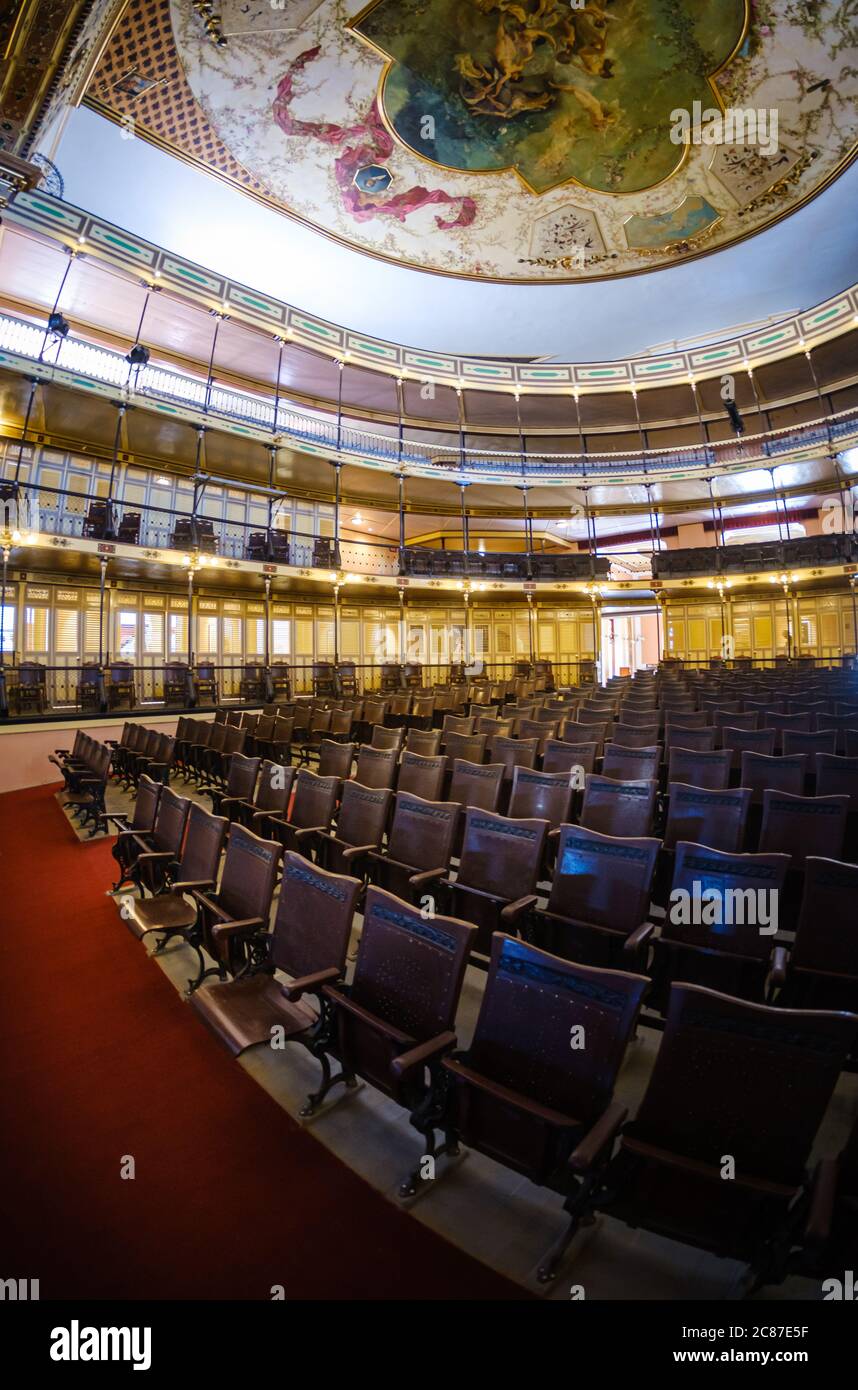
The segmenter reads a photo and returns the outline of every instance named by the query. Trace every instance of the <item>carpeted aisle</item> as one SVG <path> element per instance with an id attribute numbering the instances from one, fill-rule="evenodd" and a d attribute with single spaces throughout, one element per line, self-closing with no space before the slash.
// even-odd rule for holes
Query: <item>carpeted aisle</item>
<path id="1" fill-rule="evenodd" d="M 0 1278 L 40 1278 L 42 1298 L 269 1299 L 273 1285 L 284 1285 L 286 1299 L 503 1299 L 527 1297 L 526 1293 L 461 1252 L 377 1194 L 269 1099 L 192 1016 L 167 980 L 123 927 L 105 890 L 112 879 L 109 842 L 78 843 L 53 798 L 55 788 L 43 787 L 0 796 L 0 1006 L 2 1058 L 0 1093 Z M 136 1178 L 123 1181 L 119 1171 L 126 1155 L 134 1156 Z"/>

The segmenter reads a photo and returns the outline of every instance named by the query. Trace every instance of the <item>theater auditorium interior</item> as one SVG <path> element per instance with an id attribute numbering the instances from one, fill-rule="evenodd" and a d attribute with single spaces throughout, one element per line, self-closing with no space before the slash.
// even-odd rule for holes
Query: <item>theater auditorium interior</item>
<path id="1" fill-rule="evenodd" d="M 853 1297 L 858 1257 L 858 265 L 858 61 L 847 0 L 371 0 L 194 0 L 11 0 L 0 15 L 0 937 L 3 1048 L 0 1271 L 5 1297 L 92 1301 L 472 1301 L 804 1304 Z"/>

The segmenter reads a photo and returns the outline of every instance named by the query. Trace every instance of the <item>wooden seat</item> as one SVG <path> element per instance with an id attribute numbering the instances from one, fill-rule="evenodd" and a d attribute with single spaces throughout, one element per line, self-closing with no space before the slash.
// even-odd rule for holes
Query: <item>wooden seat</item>
<path id="1" fill-rule="evenodd" d="M 421 1135 L 420 1156 L 436 1157 L 449 1145 L 437 1146 L 435 1132 L 437 1121 L 427 1102 L 430 1092 L 425 1073 L 434 1078 L 443 1056 L 457 1045 L 453 1028 L 473 931 L 469 924 L 439 915 L 428 921 L 407 903 L 375 886 L 367 890 L 361 939 L 352 984 L 325 984 L 322 992 L 333 1017 L 328 1052 L 341 1065 L 339 1075 L 324 1081 L 320 1090 L 309 1098 L 302 1114 L 312 1114 L 337 1082 L 353 1085 L 359 1076 L 408 1110 L 410 1122 Z M 400 1185 L 400 1195 L 411 1195 L 420 1179 L 420 1164 Z"/>
<path id="2" fill-rule="evenodd" d="M 268 816 L 285 814 L 291 792 L 295 769 L 265 759 L 261 764 L 256 788 L 249 797 L 230 803 L 228 799 L 228 811 L 222 802 L 218 809 L 222 812 L 226 811 L 230 819 L 237 819 L 248 828 L 258 833 Z"/>
<path id="3" fill-rule="evenodd" d="M 780 1010 L 735 999 L 685 982 L 672 987 L 664 1036 L 638 1115 L 627 1125 L 593 1206 L 609 1212 L 613 1218 L 748 1266 L 747 1288 L 781 1280 L 793 1240 L 793 1207 L 805 1183 L 805 1166 L 831 1095 L 858 1029 L 858 1020 L 848 1015 Z M 728 1182 L 724 1166 L 728 1158 L 732 1163 Z"/>
<path id="4" fill-rule="evenodd" d="M 446 757 L 438 752 L 433 756 L 423 756 L 418 753 L 405 750 L 400 761 L 396 788 L 398 797 L 403 793 L 409 793 L 429 801 L 435 800 L 441 795 L 446 769 Z"/>
<path id="5" fill-rule="evenodd" d="M 664 850 L 673 850 L 679 841 L 690 841 L 728 853 L 737 853 L 742 849 L 750 801 L 750 788 L 716 789 L 670 780 L 668 810 L 664 836 Z"/>
<path id="6" fill-rule="evenodd" d="M 109 831 L 112 827 L 117 837 L 110 850 L 119 868 L 118 880 L 112 885 L 111 892 L 117 892 L 124 882 L 131 882 L 131 868 L 142 848 L 147 847 L 147 838 L 155 828 L 162 788 L 160 784 L 145 775 L 139 781 L 133 814 L 130 820 L 124 816 L 106 813 L 102 818 L 102 828 Z"/>
<path id="7" fill-rule="evenodd" d="M 216 975 L 222 980 L 248 972 L 257 961 L 253 945 L 257 932 L 267 932 L 273 895 L 282 849 L 279 843 L 263 839 L 236 823 L 230 833 L 220 882 L 216 890 L 205 892 L 200 889 L 191 890 L 198 908 L 197 920 L 192 932 L 186 938 L 196 951 L 199 959 L 199 970 L 195 979 L 189 981 L 189 992 L 193 993 L 207 976 Z M 216 960 L 215 967 L 205 968 L 204 949 Z"/>
<path id="8" fill-rule="evenodd" d="M 320 1001 L 322 986 L 340 979 L 344 974 L 352 922 L 361 884 L 356 878 L 329 873 L 291 851 L 283 856 L 282 888 L 271 935 L 251 926 L 243 930 L 260 960 L 253 973 L 242 979 L 202 986 L 190 997 L 193 1007 L 234 1056 L 259 1043 L 271 1044 L 278 1032 L 281 1040 L 299 1041 L 320 1058 L 326 1079 L 331 1074 L 324 1050 L 318 1046 L 323 1032 L 324 1017 Z M 281 971 L 292 978 L 290 984 L 280 984 L 273 972 Z"/>
<path id="9" fill-rule="evenodd" d="M 310 847 L 314 834 L 328 831 L 333 816 L 340 787 L 340 779 L 335 776 L 320 776 L 303 767 L 297 771 L 294 781 L 294 795 L 286 812 L 281 816 L 272 815 L 265 818 L 259 827 L 260 833 L 276 840 L 287 850 L 295 850 L 310 856 Z"/>
<path id="10" fill-rule="evenodd" d="M 356 856 L 355 872 L 365 870 L 372 882 L 410 902 L 419 903 L 426 893 L 432 897 L 434 884 L 446 875 L 449 869 L 460 811 L 456 803 L 432 801 L 407 792 L 400 792 L 397 796 L 393 821 L 385 850 L 376 847 L 363 856 Z"/>
<path id="11" fill-rule="evenodd" d="M 392 789 L 396 780 L 399 757 L 398 749 L 394 747 L 385 749 L 365 744 L 360 746 L 357 757 L 355 780 L 367 787 Z"/>
<path id="12" fill-rule="evenodd" d="M 209 796 L 212 804 L 212 812 L 218 815 L 223 814 L 231 821 L 239 815 L 239 808 L 253 801 L 261 760 L 257 757 L 253 758 L 247 757 L 240 753 L 235 753 L 230 757 L 226 785 L 203 784 L 198 787 L 199 794 Z"/>
<path id="13" fill-rule="evenodd" d="M 811 856 L 805 862 L 804 887 L 794 943 L 788 953 L 786 947 L 777 948 L 778 959 L 772 976 L 778 1005 L 791 1008 L 828 1009 L 858 1012 L 858 916 L 855 911 L 858 891 L 858 866 L 819 856 Z"/>
<path id="14" fill-rule="evenodd" d="M 348 781 L 343 784 L 341 801 L 336 814 L 336 823 L 333 829 L 316 831 L 309 842 L 319 866 L 338 873 L 351 873 L 354 862 L 380 846 L 388 820 L 393 794 L 388 788 L 369 787 L 356 781 Z"/>
<path id="15" fill-rule="evenodd" d="M 157 871 L 157 883 L 148 868 L 140 867 L 141 880 L 148 880 L 156 896 L 136 900 L 126 922 L 132 934 L 140 939 L 154 932 L 162 936 L 155 950 L 159 952 L 173 935 L 185 935 L 196 924 L 197 905 L 184 896 L 194 890 L 213 887 L 216 882 L 219 862 L 228 825 L 226 818 L 212 816 L 196 803 L 191 803 L 187 818 L 187 830 L 181 855 L 176 862 L 159 858 L 153 866 Z"/>
<path id="16" fill-rule="evenodd" d="M 356 751 L 356 744 L 352 742 L 340 743 L 329 739 L 320 741 L 317 770 L 320 777 L 335 777 L 343 781 L 350 779 Z"/>
<path id="17" fill-rule="evenodd" d="M 549 827 L 545 819 L 515 820 L 473 807 L 467 810 L 459 866 L 455 882 L 449 878 L 440 881 L 441 899 L 444 910 L 474 924 L 478 929 L 472 948 L 477 965 L 488 957 L 492 933 L 502 928 L 513 933 L 536 904 L 535 891 Z"/>
<path id="18" fill-rule="evenodd" d="M 636 781 L 657 779 L 661 760 L 661 749 L 659 745 L 648 747 L 627 747 L 608 742 L 605 746 L 601 774 L 603 778 L 619 781 Z"/>
<path id="19" fill-rule="evenodd" d="M 442 1063 L 449 1094 L 446 1116 L 453 1137 L 540 1185 L 561 1193 L 568 1218 L 567 1229 L 539 1265 L 540 1280 L 552 1278 L 583 1217 L 627 1112 L 613 1100 L 614 1083 L 634 1028 L 647 981 L 639 975 L 593 969 L 557 958 L 500 932 L 492 938 L 489 971 L 473 1041 L 467 1051 L 450 1053 Z M 575 1039 L 584 1036 L 587 1044 L 575 1046 Z"/>
<path id="20" fill-rule="evenodd" d="M 669 783 L 679 782 L 696 787 L 719 791 L 728 787 L 731 765 L 731 750 L 699 751 L 673 745 L 669 752 L 667 777 Z"/>
<path id="21" fill-rule="evenodd" d="M 620 781 L 607 777 L 588 774 L 585 780 L 585 788 L 580 820 L 582 826 L 600 833 L 622 838 L 637 838 L 647 836 L 651 833 L 655 809 L 657 783 L 653 779 Z"/>

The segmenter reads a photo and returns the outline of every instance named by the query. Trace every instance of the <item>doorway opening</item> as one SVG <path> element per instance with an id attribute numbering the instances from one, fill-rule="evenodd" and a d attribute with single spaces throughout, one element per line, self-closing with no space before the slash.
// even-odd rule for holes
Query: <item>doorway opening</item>
<path id="1" fill-rule="evenodd" d="M 605 682 L 615 676 L 632 675 L 638 670 L 657 666 L 659 659 L 659 620 L 655 607 L 648 609 L 618 610 L 603 611 L 601 622 L 601 680 Z"/>

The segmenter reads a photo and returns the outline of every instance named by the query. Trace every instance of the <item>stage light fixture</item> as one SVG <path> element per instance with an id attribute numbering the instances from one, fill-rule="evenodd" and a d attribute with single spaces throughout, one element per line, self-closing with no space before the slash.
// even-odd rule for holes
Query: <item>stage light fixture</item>
<path id="1" fill-rule="evenodd" d="M 69 334 L 70 326 L 61 313 L 57 311 L 53 311 L 49 316 L 48 321 L 48 329 L 55 337 L 64 338 Z"/>
<path id="2" fill-rule="evenodd" d="M 150 356 L 149 349 L 138 343 L 131 348 L 125 359 L 132 367 L 140 367 L 144 366 L 148 363 Z"/>

